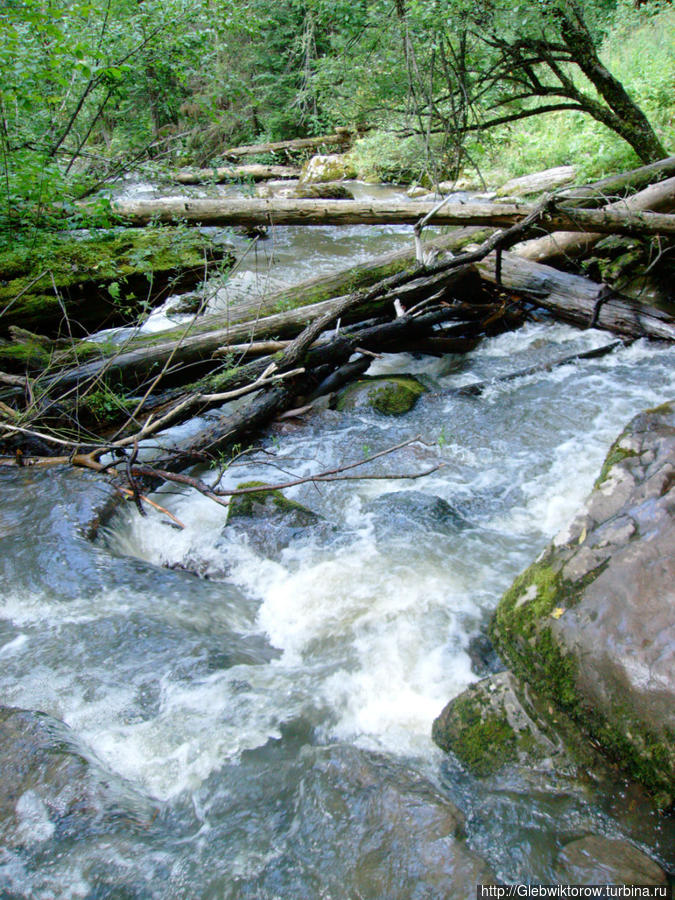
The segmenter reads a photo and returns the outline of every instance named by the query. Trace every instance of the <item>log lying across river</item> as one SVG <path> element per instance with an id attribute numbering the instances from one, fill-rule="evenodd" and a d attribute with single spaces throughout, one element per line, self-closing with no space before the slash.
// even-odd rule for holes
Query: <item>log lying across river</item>
<path id="1" fill-rule="evenodd" d="M 243 156 L 279 152 L 291 152 L 300 150 L 317 149 L 323 146 L 337 146 L 345 150 L 351 144 L 352 134 L 347 130 L 340 130 L 333 134 L 315 137 L 295 139 L 284 141 L 241 146 L 230 148 L 224 151 L 222 155 L 227 158 L 237 158 Z"/>
<path id="2" fill-rule="evenodd" d="M 290 166 L 251 164 L 195 169 L 185 168 L 180 170 L 173 176 L 175 181 L 183 184 L 218 183 L 231 181 L 244 180 L 260 181 L 276 179 L 296 179 L 300 177 L 301 171 L 300 167 Z"/>
<path id="3" fill-rule="evenodd" d="M 264 200 L 194 199 L 185 196 L 139 201 L 115 201 L 112 211 L 129 225 L 144 226 L 154 222 L 184 222 L 207 225 L 296 225 L 415 224 L 435 210 L 436 204 L 425 202 L 411 202 L 407 203 L 315 200 Z M 675 234 L 675 216 L 651 212 L 635 211 L 624 208 L 584 209 L 559 207 L 542 213 L 537 224 L 541 231 L 560 230 L 584 232 L 627 234 Z M 517 224 L 537 209 L 534 205 L 517 203 L 511 204 L 450 202 L 434 213 L 430 225 L 476 225 L 503 228 Z"/>

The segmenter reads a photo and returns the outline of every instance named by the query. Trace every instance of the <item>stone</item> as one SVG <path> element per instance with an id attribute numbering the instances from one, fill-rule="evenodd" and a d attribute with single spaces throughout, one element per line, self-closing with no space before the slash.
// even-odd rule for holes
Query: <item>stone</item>
<path id="1" fill-rule="evenodd" d="M 589 835 L 564 846 L 558 855 L 555 869 L 558 882 L 572 884 L 663 885 L 667 884 L 667 876 L 660 866 L 644 853 L 626 841 L 608 838 L 598 835 Z"/>
<path id="2" fill-rule="evenodd" d="M 660 805 L 668 806 L 675 795 L 675 558 L 675 414 L 670 403 L 635 417 L 611 448 L 593 491 L 571 528 L 557 538 L 501 599 L 490 632 L 499 652 L 515 673 L 577 721 L 611 759 L 652 792 Z"/>
<path id="3" fill-rule="evenodd" d="M 269 557 L 274 557 L 295 541 L 330 529 L 329 524 L 319 515 L 303 505 L 287 499 L 280 490 L 260 491 L 233 496 L 230 501 L 226 528 L 236 527 L 245 533 L 251 546 L 258 552 Z M 265 482 L 246 482 L 237 485 L 237 488 L 266 488 Z"/>
<path id="4" fill-rule="evenodd" d="M 322 182 L 317 184 L 301 184 L 290 193 L 290 196 L 300 199 L 319 199 L 342 200 L 354 200 L 353 194 L 345 185 L 338 182 Z"/>
<path id="5" fill-rule="evenodd" d="M 407 897 L 462 898 L 474 900 L 478 883 L 494 884 L 495 876 L 483 859 L 468 847 L 465 840 L 465 819 L 461 811 L 430 782 L 382 756 L 352 747 L 336 746 L 316 750 L 311 770 L 303 785 L 303 797 L 310 808 L 322 810 L 322 859 L 327 865 L 326 854 L 339 854 L 348 859 L 354 896 L 398 898 Z M 298 825 L 301 834 L 304 826 L 301 821 Z M 343 869 L 342 859 L 337 868 Z"/>
<path id="6" fill-rule="evenodd" d="M 389 375 L 391 376 L 365 376 L 338 393 L 335 407 L 340 411 L 371 408 L 384 415 L 399 416 L 413 410 L 420 396 L 428 390 L 420 381 L 412 376 Z"/>
<path id="7" fill-rule="evenodd" d="M 363 511 L 373 514 L 376 532 L 379 536 L 390 533 L 408 535 L 418 532 L 428 533 L 455 534 L 459 528 L 464 527 L 468 524 L 465 518 L 453 507 L 442 498 L 414 490 L 393 492 L 382 495 L 366 503 Z"/>
<path id="8" fill-rule="evenodd" d="M 132 822 L 142 828 L 147 828 L 158 813 L 157 807 L 123 779 L 104 769 L 78 741 L 72 731 L 62 722 L 43 713 L 8 707 L 0 707 L 0 846 L 17 847 L 46 842 L 57 830 L 60 836 L 99 828 L 103 831 L 113 830 L 116 819 L 127 830 Z"/>
<path id="9" fill-rule="evenodd" d="M 444 751 L 451 752 L 475 775 L 483 777 L 494 774 L 507 764 L 569 771 L 575 768 L 562 739 L 557 733 L 559 729 L 569 730 L 569 724 L 558 717 L 553 720 L 544 703 L 518 681 L 512 673 L 504 671 L 489 676 L 474 684 L 449 702 L 432 724 L 432 739 Z"/>
<path id="10" fill-rule="evenodd" d="M 300 185 L 324 182 L 334 182 L 355 177 L 356 173 L 353 165 L 345 154 L 330 154 L 328 155 L 316 155 L 309 159 L 303 167 L 300 179 Z"/>

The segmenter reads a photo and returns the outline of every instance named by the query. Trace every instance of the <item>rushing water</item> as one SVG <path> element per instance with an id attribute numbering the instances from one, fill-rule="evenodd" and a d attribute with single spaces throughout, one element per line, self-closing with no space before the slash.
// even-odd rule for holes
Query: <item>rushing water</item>
<path id="1" fill-rule="evenodd" d="M 16 821 L 0 854 L 0 896 L 47 898 L 349 898 L 469 896 L 488 868 L 504 881 L 555 881 L 555 855 L 565 842 L 591 832 L 629 838 L 672 867 L 673 824 L 658 819 L 640 795 L 609 779 L 576 781 L 564 773 L 509 770 L 483 781 L 470 776 L 430 742 L 431 722 L 446 702 L 478 677 L 471 650 L 504 589 L 571 517 L 592 485 L 608 446 L 632 414 L 675 395 L 675 352 L 641 341 L 608 356 L 494 386 L 478 398 L 453 395 L 451 388 L 609 342 L 608 334 L 543 322 L 485 341 L 468 357 L 424 358 L 385 356 L 370 372 L 415 372 L 432 388 L 407 416 L 393 420 L 365 410 L 340 414 L 328 409 L 276 426 L 255 452 L 239 459 L 222 473 L 223 488 L 254 479 L 274 482 L 339 466 L 416 436 L 416 442 L 364 469 L 387 479 L 299 485 L 286 493 L 323 517 L 288 544 L 225 525 L 227 510 L 200 495 L 168 486 L 154 497 L 186 525 L 179 531 L 162 514 L 117 513 L 92 543 L 81 532 L 104 489 L 94 476 L 70 472 L 2 472 L 1 563 L 5 588 L 0 606 L 0 695 L 4 704 L 45 712 L 69 726 L 69 746 L 83 756 L 106 791 L 98 804 L 83 804 L 59 818 L 36 787 L 14 798 Z M 429 514 L 424 497 L 445 499 L 455 513 L 442 519 Z M 444 467 L 417 482 L 401 478 L 441 462 Z M 452 837 L 456 807 L 465 815 L 464 837 Z"/>

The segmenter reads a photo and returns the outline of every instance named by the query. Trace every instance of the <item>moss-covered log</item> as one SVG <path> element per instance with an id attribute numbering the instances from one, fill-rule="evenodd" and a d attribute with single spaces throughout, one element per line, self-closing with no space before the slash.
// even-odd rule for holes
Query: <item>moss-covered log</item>
<path id="1" fill-rule="evenodd" d="M 117 231 L 100 236 L 74 236 L 52 235 L 42 236 L 39 246 L 20 244 L 0 254 L 0 335 L 7 335 L 10 327 L 15 325 L 37 333 L 52 336 L 79 336 L 102 328 L 128 324 L 173 293 L 194 287 L 206 274 L 209 263 L 216 259 L 228 266 L 234 261 L 230 249 L 193 230 L 177 228 L 152 228 L 139 231 Z"/>

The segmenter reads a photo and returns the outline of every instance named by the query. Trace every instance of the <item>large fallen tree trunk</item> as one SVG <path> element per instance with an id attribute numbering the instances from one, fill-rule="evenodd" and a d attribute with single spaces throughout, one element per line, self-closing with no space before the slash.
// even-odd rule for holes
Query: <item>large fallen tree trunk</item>
<path id="1" fill-rule="evenodd" d="M 499 277 L 497 277 L 497 256 L 493 254 L 476 264 L 481 276 L 491 282 L 531 299 L 533 303 L 554 313 L 557 317 L 578 325 L 587 326 L 592 325 L 623 336 L 642 337 L 675 341 L 675 327 L 672 316 L 656 308 L 613 294 L 606 286 L 576 275 L 566 273 L 523 257 L 515 253 L 502 253 Z"/>
<path id="2" fill-rule="evenodd" d="M 292 166 L 249 164 L 233 166 L 195 169 L 185 168 L 178 171 L 173 177 L 176 182 L 186 184 L 216 183 L 241 180 L 261 181 L 275 179 L 298 179 L 301 173 L 301 168 Z"/>
<path id="3" fill-rule="evenodd" d="M 205 225 L 332 225 L 377 224 L 415 224 L 433 212 L 434 225 L 475 225 L 501 228 L 516 225 L 539 208 L 529 204 L 464 203 L 458 202 L 448 203 L 438 210 L 438 204 L 417 202 L 400 203 L 380 202 L 313 200 L 245 200 L 173 198 L 140 201 L 116 201 L 113 205 L 113 212 L 129 225 L 140 226 L 155 222 L 181 221 Z M 623 206 L 615 205 L 600 210 L 557 207 L 541 211 L 537 223 L 537 230 L 567 230 L 627 234 L 675 234 L 675 217 L 641 210 L 651 208 L 622 201 Z M 671 202 L 675 196 L 675 182 L 654 186 L 664 195 L 670 192 Z"/>
<path id="4" fill-rule="evenodd" d="M 224 151 L 223 155 L 227 158 L 236 158 L 247 155 L 281 152 L 291 152 L 300 150 L 315 149 L 325 146 L 336 146 L 345 149 L 351 144 L 352 136 L 349 130 L 340 130 L 333 134 L 315 137 L 234 147 Z"/>
<path id="5" fill-rule="evenodd" d="M 602 229 L 589 227 L 586 233 L 580 234 L 579 229 L 556 232 L 541 238 L 529 241 L 518 248 L 519 255 L 541 261 L 551 261 L 568 257 L 580 256 L 589 250 L 602 236 Z M 600 211 L 609 215 L 618 214 L 638 219 L 642 216 L 648 217 L 653 215 L 652 210 L 669 211 L 675 209 L 675 177 L 670 177 L 664 181 L 651 185 L 633 196 L 615 202 L 605 207 Z M 674 216 L 661 216 L 661 218 L 674 219 Z M 661 232 L 666 235 L 673 232 Z M 622 233 L 618 228 L 615 233 Z"/>

